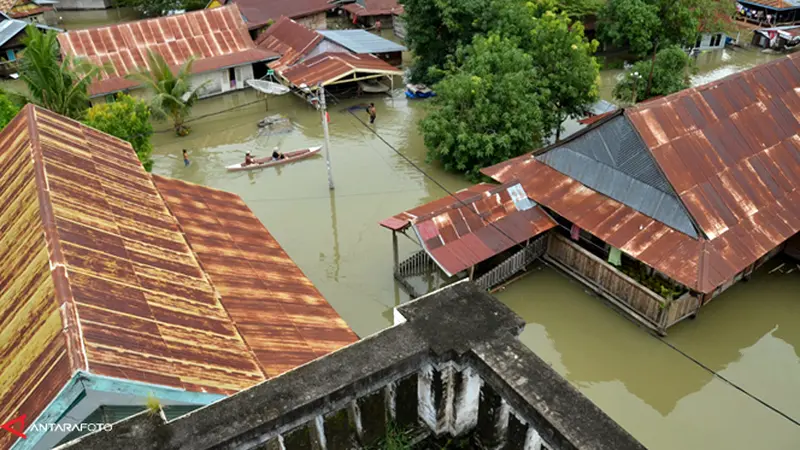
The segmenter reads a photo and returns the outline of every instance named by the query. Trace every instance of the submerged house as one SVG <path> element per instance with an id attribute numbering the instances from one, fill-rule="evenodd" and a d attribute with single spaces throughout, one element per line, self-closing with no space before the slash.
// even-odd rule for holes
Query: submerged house
<path id="1" fill-rule="evenodd" d="M 6 76 L 16 72 L 18 55 L 25 47 L 22 41 L 27 36 L 26 29 L 30 22 L 24 20 L 16 19 L 10 17 L 4 13 L 0 13 L 0 75 Z M 36 27 L 43 31 L 50 30 L 61 31 L 35 22 Z"/>
<path id="2" fill-rule="evenodd" d="M 364 83 L 386 78 L 392 86 L 394 76 L 402 76 L 402 71 L 391 64 L 401 58 L 404 47 L 363 30 L 331 31 L 320 31 L 312 30 L 287 17 L 282 17 L 256 39 L 256 45 L 261 49 L 279 54 L 281 58 L 269 63 L 269 67 L 274 70 L 280 80 L 292 87 L 302 95 L 316 89 L 320 85 L 343 89 L 370 89 Z M 380 83 L 388 90 L 390 86 Z"/>
<path id="3" fill-rule="evenodd" d="M 234 4 L 238 6 L 247 25 L 248 29 L 252 31 L 254 37 L 284 16 L 292 19 L 311 29 L 327 29 L 327 12 L 335 7 L 327 0 L 272 0 L 268 1 L 258 0 L 211 0 L 207 8 L 215 8 L 225 5 Z"/>
<path id="4" fill-rule="evenodd" d="M 359 24 L 372 27 L 379 21 L 382 29 L 387 29 L 393 26 L 394 17 L 401 15 L 404 11 L 403 6 L 396 0 L 347 0 L 338 2 L 343 10 L 347 12 L 353 24 Z"/>
<path id="5" fill-rule="evenodd" d="M 752 45 L 764 48 L 770 48 L 778 50 L 788 50 L 800 44 L 800 25 L 791 26 L 768 28 L 762 28 L 754 31 Z"/>
<path id="6" fill-rule="evenodd" d="M 743 20 L 761 26 L 770 26 L 796 24 L 800 23 L 800 0 L 737 0 L 737 13 L 735 17 L 739 20 Z"/>
<path id="7" fill-rule="evenodd" d="M 149 91 L 137 81 L 128 79 L 127 75 L 149 67 L 147 55 L 151 51 L 161 54 L 175 71 L 192 56 L 196 57 L 192 70 L 192 85 L 202 86 L 200 93 L 201 98 L 247 88 L 246 81 L 260 76 L 266 72 L 266 62 L 276 59 L 279 54 L 263 49 L 257 48 L 249 35 L 236 5 L 219 8 L 203 10 L 176 15 L 82 30 L 74 30 L 58 35 L 62 54 L 77 57 L 83 57 L 98 65 L 110 64 L 113 68 L 112 73 L 107 73 L 90 85 L 89 92 L 94 101 L 111 101 L 117 92 L 132 92 L 137 95 L 148 95 Z"/>
<path id="8" fill-rule="evenodd" d="M 392 231 L 395 279 L 412 298 L 424 294 L 461 279 L 469 279 L 485 290 L 495 287 L 525 268 L 546 251 L 546 232 L 557 225 L 539 206 L 532 202 L 519 182 L 512 180 L 500 186 L 481 183 L 448 196 L 398 214 L 380 222 L 381 226 Z M 415 243 L 420 249 L 401 261 L 399 257 L 398 235 L 403 235 Z"/>
<path id="9" fill-rule="evenodd" d="M 570 274 L 641 323 L 660 333 L 685 318 L 695 316 L 699 309 L 781 251 L 786 242 L 800 230 L 800 55 L 792 55 L 720 80 L 612 113 L 562 142 L 482 170 L 497 182 L 519 181 L 530 199 L 545 209 L 560 224 L 550 236 L 545 259 Z"/>
<path id="10" fill-rule="evenodd" d="M 58 3 L 56 0 L 0 0 L 0 12 L 14 19 L 21 19 L 29 22 L 41 24 L 52 24 L 55 22 L 54 5 Z"/>
<path id="11" fill-rule="evenodd" d="M 0 273 L 2 277 L 0 335 L 4 336 L 0 365 L 0 423 L 24 417 L 16 429 L 28 437 L 20 440 L 5 429 L 0 435 L 0 448 L 48 449 L 77 436 L 71 428 L 81 423 L 110 423 L 145 409 L 149 397 L 155 397 L 171 418 L 275 377 L 358 340 L 356 336 L 238 196 L 202 186 L 145 173 L 129 143 L 29 104 L 0 133 Z"/>

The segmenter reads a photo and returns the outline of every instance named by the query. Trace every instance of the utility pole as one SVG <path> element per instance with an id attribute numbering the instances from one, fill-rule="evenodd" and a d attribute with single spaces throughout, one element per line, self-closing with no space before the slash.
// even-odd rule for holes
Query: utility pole
<path id="1" fill-rule="evenodd" d="M 318 86 L 319 108 L 321 112 L 322 125 L 324 134 L 324 149 L 326 160 L 327 172 L 330 190 L 334 189 L 330 159 L 330 155 L 329 132 L 328 128 L 326 104 L 324 88 L 321 84 Z"/>

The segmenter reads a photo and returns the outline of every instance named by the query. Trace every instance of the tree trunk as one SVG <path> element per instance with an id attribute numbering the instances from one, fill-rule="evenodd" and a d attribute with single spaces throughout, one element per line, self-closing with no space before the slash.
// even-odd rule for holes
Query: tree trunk
<path id="1" fill-rule="evenodd" d="M 656 55 L 658 47 L 658 40 L 656 40 L 654 47 L 651 63 L 650 73 L 649 75 L 648 82 L 645 95 L 645 98 L 650 98 L 651 87 L 654 69 L 654 64 L 656 59 Z"/>

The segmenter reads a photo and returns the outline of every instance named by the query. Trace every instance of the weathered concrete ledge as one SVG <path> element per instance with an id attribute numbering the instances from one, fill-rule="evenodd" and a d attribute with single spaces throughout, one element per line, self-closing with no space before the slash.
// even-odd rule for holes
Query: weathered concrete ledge
<path id="1" fill-rule="evenodd" d="M 178 450 L 203 449 L 334 450 L 373 448 L 386 436 L 388 427 L 415 436 L 468 436 L 473 448 L 536 450 L 576 449 L 599 450 L 641 450 L 643 446 L 517 340 L 525 323 L 507 307 L 466 281 L 399 307 L 395 313 L 397 325 L 280 376 L 168 422 L 162 414 L 143 413 L 115 424 L 112 431 L 90 434 L 62 446 L 58 449 Z"/>

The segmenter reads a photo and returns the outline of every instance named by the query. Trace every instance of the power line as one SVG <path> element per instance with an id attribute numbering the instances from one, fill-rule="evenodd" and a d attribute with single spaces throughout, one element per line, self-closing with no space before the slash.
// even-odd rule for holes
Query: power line
<path id="1" fill-rule="evenodd" d="M 698 366 L 720 379 L 743 394 L 797 426 L 800 426 L 800 422 L 733 382 L 661 337 L 651 333 L 647 333 Z M 495 228 L 495 229 L 513 242 L 514 240 L 493 223 L 487 221 L 471 208 L 463 201 L 439 182 L 392 145 L 365 122 L 353 113 L 353 111 L 349 111 L 351 115 L 385 144 L 418 171 L 433 182 L 444 191 L 479 217 L 482 221 Z M 604 251 L 607 250 L 590 241 L 585 241 Z M 557 225 L 567 230 L 570 230 L 566 226 L 555 221 Z"/>

